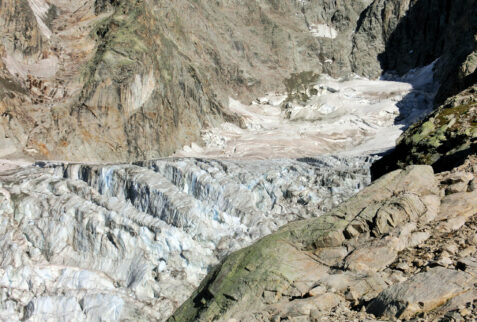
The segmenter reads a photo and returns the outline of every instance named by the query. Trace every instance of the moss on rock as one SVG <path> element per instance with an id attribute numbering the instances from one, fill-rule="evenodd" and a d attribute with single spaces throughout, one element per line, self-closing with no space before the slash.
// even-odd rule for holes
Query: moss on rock
<path id="1" fill-rule="evenodd" d="M 404 167 L 411 164 L 425 164 L 432 165 L 438 172 L 454 167 L 459 160 L 463 160 L 465 156 L 477 152 L 477 105 L 476 84 L 466 90 L 450 98 L 439 108 L 424 120 L 410 127 L 399 139 L 395 150 L 376 162 L 372 167 L 373 177 L 376 178 L 391 170 Z"/>

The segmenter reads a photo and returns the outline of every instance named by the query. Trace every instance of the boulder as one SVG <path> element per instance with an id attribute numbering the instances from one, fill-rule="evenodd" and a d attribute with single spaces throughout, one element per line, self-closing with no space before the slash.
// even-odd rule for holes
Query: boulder
<path id="1" fill-rule="evenodd" d="M 367 306 L 367 311 L 375 315 L 380 318 L 397 319 L 409 319 L 422 312 L 428 312 L 444 304 L 449 300 L 471 289 L 476 280 L 473 276 L 465 272 L 438 267 L 429 270 L 428 272 L 417 274 L 407 281 L 391 286 L 385 290 Z"/>

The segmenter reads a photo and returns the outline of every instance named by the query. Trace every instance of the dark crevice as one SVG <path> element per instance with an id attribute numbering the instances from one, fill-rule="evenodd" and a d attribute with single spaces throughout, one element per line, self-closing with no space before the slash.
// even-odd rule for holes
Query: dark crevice
<path id="1" fill-rule="evenodd" d="M 305 295 L 299 296 L 294 296 L 290 297 L 290 300 L 289 301 L 291 302 L 295 300 L 298 300 L 310 298 L 313 296 L 308 293 L 303 294 Z"/>

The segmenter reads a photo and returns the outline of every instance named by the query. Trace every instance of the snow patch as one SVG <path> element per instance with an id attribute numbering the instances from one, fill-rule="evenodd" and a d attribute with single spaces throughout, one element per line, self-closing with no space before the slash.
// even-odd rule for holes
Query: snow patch
<path id="1" fill-rule="evenodd" d="M 309 31 L 311 32 L 314 37 L 318 37 L 334 39 L 338 36 L 338 33 L 336 29 L 326 24 L 311 24 L 309 27 Z"/>
<path id="2" fill-rule="evenodd" d="M 51 37 L 52 33 L 43 20 L 47 18 L 48 12 L 50 8 L 49 4 L 46 1 L 42 0 L 28 0 L 29 5 L 33 12 L 37 21 L 39 28 L 43 35 L 49 39 Z"/>

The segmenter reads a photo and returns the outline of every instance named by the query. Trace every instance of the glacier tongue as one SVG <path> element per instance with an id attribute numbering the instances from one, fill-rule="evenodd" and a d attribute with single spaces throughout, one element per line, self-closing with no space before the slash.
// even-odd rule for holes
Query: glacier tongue
<path id="1" fill-rule="evenodd" d="M 137 319 L 162 320 L 168 317 L 196 288 L 209 269 L 228 253 L 246 246 L 290 221 L 316 216 L 351 196 L 370 182 L 369 169 L 373 157 L 324 157 L 294 160 L 242 161 L 223 161 L 199 159 L 165 159 L 115 165 L 44 163 L 0 175 L 0 253 L 0 319 L 42 321 L 59 314 L 66 320 L 95 320 L 107 313 L 111 320 Z"/>

